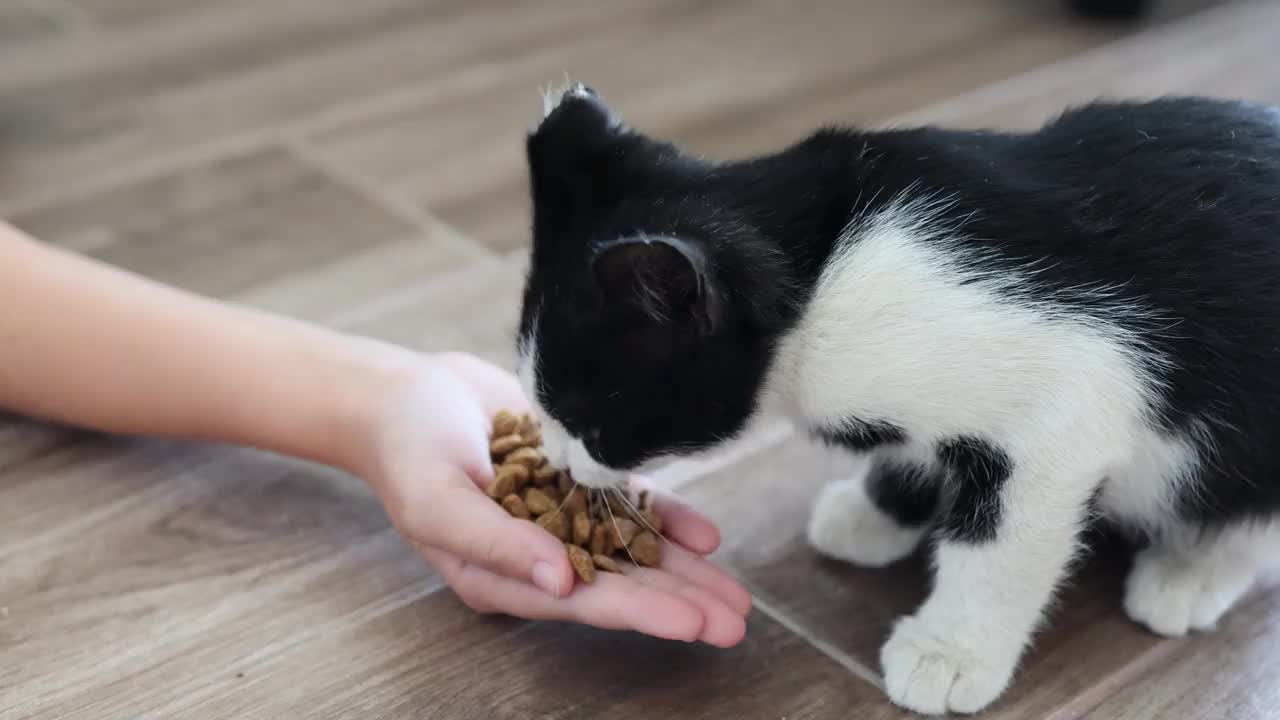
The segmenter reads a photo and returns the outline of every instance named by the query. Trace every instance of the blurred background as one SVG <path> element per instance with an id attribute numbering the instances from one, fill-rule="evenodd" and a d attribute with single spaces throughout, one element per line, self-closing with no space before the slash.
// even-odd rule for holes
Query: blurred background
<path id="1" fill-rule="evenodd" d="M 1021 129 L 1094 97 L 1200 93 L 1280 101 L 1280 3 L 1252 0 L 358 0 L 0 0 L 0 214 L 42 239 L 178 286 L 419 348 L 469 350 L 508 366 L 529 217 L 522 140 L 540 115 L 542 90 L 571 76 L 596 88 L 629 124 L 719 159 L 776 149 L 822 124 L 935 122 Z M 726 654 L 585 630 L 474 617 L 400 541 L 359 482 L 258 453 L 90 438 L 0 415 L 0 718 L 604 717 L 900 718 L 879 690 L 877 651 L 892 621 L 919 601 L 928 582 L 922 565 L 874 573 L 822 563 L 804 547 L 805 479 L 824 479 L 804 445 L 781 428 L 708 465 L 680 466 L 665 480 L 718 519 L 727 543 L 717 558 L 748 583 L 760 600 L 746 644 Z M 1257 601 L 1217 639 L 1190 645 L 1162 641 L 1132 626 L 1119 610 L 1120 574 L 1104 568 L 1062 607 L 1010 694 L 989 718 L 1277 717 L 1274 649 L 1280 646 L 1280 600 Z M 794 495 L 774 492 L 779 476 L 796 486 Z M 775 498 L 766 508 L 743 501 L 755 495 Z"/>

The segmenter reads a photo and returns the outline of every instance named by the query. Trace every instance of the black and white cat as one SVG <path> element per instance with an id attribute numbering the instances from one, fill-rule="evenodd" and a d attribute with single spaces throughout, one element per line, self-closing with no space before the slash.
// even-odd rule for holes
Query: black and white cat
<path id="1" fill-rule="evenodd" d="M 647 463 L 708 449 L 737 437 L 750 420 L 775 407 L 829 442 L 873 455 L 869 476 L 835 481 L 816 500 L 808 535 L 817 550 L 855 563 L 878 566 L 901 559 L 928 536 L 934 544 L 936 578 L 929 600 L 897 624 L 880 655 L 888 693 L 896 703 L 923 713 L 979 711 L 1002 694 L 1078 548 L 1082 528 L 1099 515 L 1144 539 L 1127 583 L 1125 607 L 1132 618 L 1167 636 L 1209 628 L 1248 590 L 1265 563 L 1280 556 L 1280 116 L 1256 104 L 1193 98 L 1098 104 L 1071 110 L 1034 133 L 1018 134 L 929 128 L 821 131 L 775 154 L 725 164 L 705 161 L 629 128 L 588 88 L 576 84 L 548 101 L 544 118 L 526 141 L 533 203 L 533 245 L 518 341 L 520 377 L 543 419 L 548 450 L 586 485 L 607 485 Z"/>

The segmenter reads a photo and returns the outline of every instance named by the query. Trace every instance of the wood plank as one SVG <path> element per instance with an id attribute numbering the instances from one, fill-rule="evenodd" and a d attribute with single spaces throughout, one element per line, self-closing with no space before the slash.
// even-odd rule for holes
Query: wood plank
<path id="1" fill-rule="evenodd" d="M 1216 718 L 1224 720 L 1262 720 L 1276 717 L 1280 703 L 1280 683 L 1276 683 L 1276 668 L 1280 666 L 1280 590 L 1272 590 L 1226 616 L 1213 635 L 1180 642 L 1174 652 L 1168 653 L 1169 662 L 1154 667 L 1145 679 L 1119 688 L 1116 694 L 1081 717 L 1099 720 L 1142 720 L 1148 718 Z"/>
<path id="2" fill-rule="evenodd" d="M 717 557 L 747 582 L 761 599 L 791 620 L 806 636 L 814 638 L 879 674 L 879 652 L 896 618 L 913 611 L 926 596 L 929 582 L 926 561 L 918 556 L 886 569 L 862 569 L 822 558 L 808 546 L 803 534 L 811 502 L 826 479 L 850 476 L 861 465 L 795 437 L 776 447 L 757 454 L 684 487 L 681 493 L 719 522 L 725 541 Z M 1128 621 L 1121 611 L 1120 590 L 1129 550 L 1112 542 L 1098 544 L 1097 560 L 1078 574 L 1015 679 L 1012 689 L 984 715 L 995 718 L 1044 717 L 1064 702 L 1139 662 L 1162 641 Z"/>
<path id="3" fill-rule="evenodd" d="M 74 188 L 122 172 L 142 158 L 152 164 L 167 155 L 190 153 L 194 144 L 216 144 L 249 134 L 270 140 L 271 128 L 413 87 L 426 89 L 455 77 L 460 70 L 521 57 L 534 48 L 561 43 L 636 21 L 676 0 L 655 0 L 642 4 L 619 0 L 578 0 L 538 6 L 506 0 L 484 2 L 377 0 L 359 3 L 321 0 L 304 3 L 210 3 L 186 22 L 152 22 L 99 33 L 61 54 L 32 53 L 0 70 L 0 97 L 5 97 L 6 136 L 5 172 L 0 174 L 0 204 L 9 209 L 37 206 Z"/>
<path id="4" fill-rule="evenodd" d="M 332 627 L 392 608 L 439 586 L 439 581 L 390 529 L 381 507 L 360 482 L 335 472 L 257 452 L 210 449 L 203 465 L 189 447 L 149 442 L 140 452 L 109 458 L 108 463 L 48 463 L 49 475 L 28 466 L 23 477 L 26 496 L 43 491 L 49 506 L 63 512 L 60 525 L 15 544 L 13 536 L 0 544 L 0 603 L 8 614 L 0 630 L 0 651 L 7 660 L 0 668 L 0 714 L 70 717 L 140 717 L 139 710 L 239 662 L 284 651 L 314 634 L 321 625 Z M 80 495 L 96 495 L 91 502 L 74 500 Z"/>
<path id="5" fill-rule="evenodd" d="M 234 295 L 296 272 L 329 264 L 347 257 L 420 235 L 420 230 L 324 174 L 296 160 L 286 150 L 276 148 L 224 158 L 33 213 L 17 215 L 12 221 L 38 238 L 180 287 L 215 296 Z M 441 271 L 447 269 L 448 254 L 456 251 L 456 246 L 437 244 Z M 431 238 L 424 238 L 423 248 L 432 248 Z"/>
<path id="6" fill-rule="evenodd" d="M 851 717 L 879 720 L 899 715 L 880 706 L 874 690 L 777 624 L 758 614 L 751 618 L 745 642 L 726 652 L 701 645 L 663 642 L 631 634 L 611 633 L 582 627 L 477 617 L 446 593 L 438 593 L 363 624 L 319 639 L 260 666 L 245 667 L 241 680 L 219 678 L 216 692 L 207 698 L 183 699 L 164 709 L 169 716 L 212 718 L 365 718 L 369 720 L 429 716 L 435 720 L 484 718 L 613 719 L 668 717 L 717 719 L 732 717 L 801 719 Z"/>
<path id="7" fill-rule="evenodd" d="M 27 50 L 28 46 L 56 37 L 65 31 L 67 23 L 40 0 L 13 0 L 0 4 L 0 54 L 8 54 L 20 50 Z"/>
<path id="8" fill-rule="evenodd" d="M 1239 0 L 1162 30 L 1119 43 L 994 84 L 968 96 L 961 96 L 920 109 L 902 118 L 902 123 L 935 122 L 950 125 L 988 125 L 1004 128 L 1035 128 L 1067 107 L 1102 98 L 1149 98 L 1169 94 L 1198 94 L 1280 103 L 1280 77 L 1273 70 L 1276 44 L 1280 41 L 1280 4 Z"/>
<path id="9" fill-rule="evenodd" d="M 455 227 L 499 251 L 511 251 L 527 243 L 527 193 L 522 146 L 524 134 L 537 117 L 535 87 L 559 81 L 564 70 L 594 85 L 630 123 L 659 135 L 690 143 L 693 151 L 735 155 L 779 144 L 826 121 L 878 121 L 940 96 L 946 96 L 1119 36 L 1119 30 L 1076 25 L 1039 5 L 1019 6 L 998 0 L 957 4 L 934 0 L 875 0 L 854 5 L 810 1 L 801 8 L 773 3 L 739 3 L 730 8 L 718 4 L 660 14 L 530 56 L 513 57 L 501 70 L 388 112 L 353 120 L 311 138 L 330 158 L 423 205 Z M 644 62 L 616 62 L 620 58 L 644 58 Z"/>

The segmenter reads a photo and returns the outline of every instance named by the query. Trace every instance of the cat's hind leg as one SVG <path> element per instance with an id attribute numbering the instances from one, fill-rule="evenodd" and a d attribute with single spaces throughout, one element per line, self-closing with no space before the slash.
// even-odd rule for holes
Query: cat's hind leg
<path id="1" fill-rule="evenodd" d="M 927 533 L 938 504 L 943 478 L 940 470 L 927 465 L 880 454 L 873 458 L 867 474 L 863 477 L 834 481 L 826 486 L 814 504 L 808 527 L 808 537 L 812 546 L 825 555 L 862 566 L 879 567 L 891 564 L 911 554 Z"/>
<path id="2" fill-rule="evenodd" d="M 1165 533 L 1137 554 L 1125 587 L 1125 610 L 1131 618 L 1157 633 L 1169 636 L 1179 636 L 1191 631 L 1209 630 L 1251 588 L 1261 571 L 1280 560 L 1280 517 L 1266 521 L 1247 521 L 1213 531 L 1184 528 Z"/>

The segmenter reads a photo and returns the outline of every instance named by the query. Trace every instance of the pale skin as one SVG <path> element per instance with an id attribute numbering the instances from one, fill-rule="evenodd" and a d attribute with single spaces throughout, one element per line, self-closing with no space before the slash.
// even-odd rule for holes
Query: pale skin
<path id="1" fill-rule="evenodd" d="M 525 410 L 528 404 L 512 374 L 463 352 L 422 355 L 400 347 L 193 295 L 43 244 L 0 221 L 0 409 L 108 433 L 212 441 L 251 446 L 336 467 L 364 479 L 381 500 L 397 530 L 446 580 L 466 605 L 480 612 L 574 622 L 727 648 L 741 642 L 751 602 L 746 589 L 704 558 L 718 547 L 720 533 L 706 518 L 662 493 L 657 502 L 668 540 L 662 567 L 602 575 L 590 586 L 575 582 L 561 542 L 534 524 L 512 518 L 482 492 L 492 478 L 487 444 L 490 418 L 500 409 Z"/>

